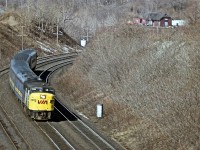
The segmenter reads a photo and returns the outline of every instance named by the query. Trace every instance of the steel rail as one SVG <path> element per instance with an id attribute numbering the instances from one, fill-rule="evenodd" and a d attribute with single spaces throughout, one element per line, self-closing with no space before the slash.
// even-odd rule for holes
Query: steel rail
<path id="1" fill-rule="evenodd" d="M 6 136 L 12 144 L 16 150 L 19 148 L 17 147 L 16 144 L 9 135 L 2 123 L 0 122 L 1 127 L 3 130 Z"/>
<path id="2" fill-rule="evenodd" d="M 56 67 L 56 69 L 54 69 L 54 71 L 57 70 L 62 67 L 68 65 L 72 64 L 72 61 L 74 60 L 67 60 L 67 62 L 63 62 L 49 67 L 41 73 L 40 74 L 39 76 L 41 77 L 45 72 L 51 69 Z M 56 128 L 52 126 L 49 122 L 47 122 L 48 124 L 55 132 L 64 142 L 70 149 L 75 150 L 75 149 L 67 139 L 57 130 L 56 129 Z M 44 131 L 44 129 L 38 124 L 39 123 L 35 121 L 35 122 L 43 133 L 47 136 L 47 137 L 53 144 L 56 148 L 56 149 L 60 150 L 61 149 L 57 143 L 56 145 L 56 143 L 50 136 L 49 134 L 48 136 L 48 133 Z M 51 71 L 50 73 L 52 73 Z"/>
<path id="3" fill-rule="evenodd" d="M 68 59 L 78 57 L 76 56 L 66 56 L 68 57 L 56 58 L 49 60 L 45 60 L 47 61 L 37 63 L 36 69 L 40 68 L 47 65 L 48 64 L 54 63 L 59 61 L 66 60 Z"/>
<path id="4" fill-rule="evenodd" d="M 73 150 L 75 150 L 75 149 L 69 141 L 65 138 L 64 137 L 57 129 L 48 122 L 48 125 L 60 136 L 69 147 Z"/>
<path id="5" fill-rule="evenodd" d="M 0 77 L 8 73 L 9 71 L 9 67 L 7 67 L 1 70 L 0 71 Z"/>
<path id="6" fill-rule="evenodd" d="M 55 107 L 54 108 L 67 120 L 68 120 L 71 125 L 78 131 L 80 132 L 78 133 L 80 133 L 89 141 L 99 150 L 101 150 L 101 148 L 95 143 L 94 143 L 92 139 L 91 139 L 83 132 L 75 125 L 70 121 L 69 120 L 60 110 Z M 78 120 L 78 119 L 76 116 L 77 120 Z"/>
<path id="7" fill-rule="evenodd" d="M 47 71 L 50 69 L 55 68 L 53 71 L 48 74 L 46 78 L 46 80 L 47 84 L 50 77 L 54 72 L 63 67 L 67 65 L 72 64 L 73 60 L 68 60 L 68 62 L 66 62 L 60 63 L 48 68 L 49 69 L 44 70 L 40 75 L 40 77 Z M 70 124 L 80 133 L 89 141 L 99 150 L 101 150 L 101 148 L 93 142 L 93 140 L 91 139 L 83 132 L 76 126 L 71 122 L 69 121 Z M 59 110 L 54 106 L 55 109 L 67 120 L 69 119 Z M 57 132 L 57 134 L 62 135 L 59 131 L 56 130 Z M 55 129 L 51 124 L 51 127 L 55 130 Z M 69 142 L 68 142 L 71 146 L 72 147 L 73 147 Z M 65 139 L 63 140 L 66 140 L 63 136 L 61 136 Z"/>
<path id="8" fill-rule="evenodd" d="M 9 136 L 9 134 L 6 130 L 6 129 L 0 121 L 0 125 L 1 124 L 3 131 L 4 129 L 4 131 L 8 136 L 8 137 L 13 145 L 14 145 L 15 149 L 19 149 L 21 147 L 17 147 L 15 138 Z M 63 58 L 63 55 L 64 54 L 62 54 L 51 56 L 45 58 L 46 59 L 48 59 L 52 57 L 60 56 L 62 55 L 62 58 L 57 58 L 58 60 L 62 60 L 68 58 L 74 57 L 77 56 L 77 53 L 69 53 L 71 54 L 66 54 L 68 55 Z M 56 144 L 50 136 L 48 136 L 48 134 L 43 130 L 42 129 L 40 126 L 38 126 L 40 129 L 47 137 L 53 144 L 56 148 L 57 149 L 61 150 L 60 149 L 58 145 L 60 144 Z M 0 70 L 0 78 L 3 75 L 8 73 L 9 71 L 9 67 L 7 67 L 5 68 Z M 63 140 L 65 141 L 66 145 L 68 145 L 68 147 L 71 147 L 69 148 L 75 150 L 71 144 L 66 140 L 68 139 Z M 30 150 L 31 148 L 28 144 L 25 139 L 19 131 L 15 125 L 15 129 L 17 129 L 21 137 L 23 137 L 24 141 L 25 141 L 29 148 Z M 72 62 L 68 62 L 70 61 L 62 63 L 61 62 L 62 66 L 62 67 L 69 64 L 72 64 Z M 58 133 L 58 130 L 56 133 L 60 136 L 61 136 L 62 139 L 64 139 L 64 137 L 62 137 L 61 133 Z M 45 59 L 44 58 L 39 58 L 39 60 L 43 60 Z M 55 57 L 53 60 L 55 61 Z M 55 129 L 52 130 L 56 131 Z M 43 62 L 44 63 L 47 61 Z M 56 70 L 58 69 L 57 67 Z M 41 62 L 40 64 L 42 64 Z M 56 66 L 58 66 L 57 64 Z M 52 68 L 51 66 L 50 68 Z"/>
<path id="9" fill-rule="evenodd" d="M 49 70 L 53 68 L 58 66 L 59 68 L 59 65 L 62 65 L 62 68 L 64 63 L 65 65 L 64 66 L 69 64 L 73 64 L 71 63 L 75 60 L 66 60 L 66 62 L 63 62 L 50 67 L 47 69 L 41 72 L 39 76 L 41 78 L 42 75 L 43 77 L 44 73 L 45 73 Z M 56 70 L 57 70 L 57 69 L 56 68 Z"/>
<path id="10" fill-rule="evenodd" d="M 56 98 L 56 101 L 69 112 L 70 112 L 70 114 L 74 117 L 86 128 L 93 134 L 98 138 L 110 148 L 110 149 L 114 150 L 116 149 L 103 138 L 97 133 L 82 121 L 72 112 Z M 64 118 L 68 120 L 66 116 L 61 112 L 58 110 L 57 110 Z M 77 128 L 77 130 L 81 132 L 82 133 L 82 131 L 80 131 L 76 126 L 76 125 L 73 124 L 73 127 L 74 125 L 76 129 Z"/>
<path id="11" fill-rule="evenodd" d="M 46 83 L 49 83 L 50 76 L 56 71 L 61 68 L 67 66 L 65 65 L 70 65 L 74 62 L 68 62 L 64 63 L 59 67 L 53 71 L 52 71 L 48 74 L 46 79 Z"/>
<path id="12" fill-rule="evenodd" d="M 37 63 L 36 69 L 38 69 L 46 65 L 48 64 L 46 63 L 50 64 L 51 62 L 54 63 L 52 62 L 57 62 L 63 60 L 67 60 L 68 59 L 77 57 L 77 54 L 72 54 L 68 55 L 60 57 L 53 58 L 46 60 L 41 61 Z"/>
<path id="13" fill-rule="evenodd" d="M 54 141 L 46 132 L 47 131 L 44 131 L 42 127 L 38 124 L 39 123 L 34 120 L 35 123 L 38 127 L 46 136 L 53 144 L 56 148 L 57 150 L 61 150 L 59 147 Z"/>
<path id="14" fill-rule="evenodd" d="M 63 56 L 64 55 L 75 54 L 79 54 L 76 52 L 72 52 L 70 53 L 64 53 L 52 55 L 45 56 L 41 56 L 36 59 L 39 60 L 43 60 L 48 59 L 54 57 Z"/>
<path id="15" fill-rule="evenodd" d="M 61 105 L 69 112 L 72 113 L 70 114 L 74 116 L 72 117 L 74 117 L 86 128 L 99 139 L 109 147 L 110 149 L 115 150 L 115 148 L 104 139 L 97 133 L 82 121 L 64 105 L 56 98 L 56 101 Z M 61 63 L 49 68 L 48 70 L 56 66 L 60 66 L 59 67 L 50 72 L 46 77 L 46 80 L 47 84 L 50 77 L 54 72 L 62 67 L 71 63 L 72 63 L 71 61 L 69 62 Z M 75 125 L 70 121 L 68 122 L 78 131 L 87 139 L 98 149 L 101 150 L 101 148 L 93 142 L 93 140 L 91 139 L 84 133 Z M 68 118 L 58 109 L 54 106 L 54 107 L 64 118 L 68 120 Z M 40 75 L 40 76 L 45 73 L 43 72 Z M 63 64 L 65 65 L 61 66 L 59 65 Z"/>
<path id="16" fill-rule="evenodd" d="M 25 148 L 32 149 L 30 145 L 26 140 L 19 130 L 16 126 L 15 124 L 10 118 L 8 114 L 4 108 L 0 105 L 0 113 L 1 111 L 0 116 L 0 123 L 4 131 L 7 135 L 10 140 L 16 149 L 23 149 Z M 17 141 L 22 142 L 25 144 L 19 143 L 17 143 Z M 1 118 L 2 117 L 4 118 Z"/>

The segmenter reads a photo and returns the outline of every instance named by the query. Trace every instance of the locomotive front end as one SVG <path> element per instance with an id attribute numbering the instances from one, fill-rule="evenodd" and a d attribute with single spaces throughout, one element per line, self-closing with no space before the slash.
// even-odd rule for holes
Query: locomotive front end
<path id="1" fill-rule="evenodd" d="M 55 97 L 55 92 L 52 88 L 48 87 L 42 87 L 38 88 L 32 88 L 30 92 L 31 92 L 29 98 L 29 102 L 28 107 L 31 112 L 30 117 L 37 120 L 47 120 L 51 119 L 51 116 L 54 109 Z"/>

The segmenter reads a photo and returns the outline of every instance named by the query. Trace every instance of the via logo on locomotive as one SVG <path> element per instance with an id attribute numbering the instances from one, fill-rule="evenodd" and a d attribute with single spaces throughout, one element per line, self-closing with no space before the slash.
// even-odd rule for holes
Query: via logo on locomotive
<path id="1" fill-rule="evenodd" d="M 40 96 L 40 100 L 38 100 L 38 104 L 48 104 L 48 101 L 44 99 L 46 99 L 46 95 L 41 94 Z"/>
<path id="2" fill-rule="evenodd" d="M 38 100 L 38 104 L 48 104 L 48 101 L 46 100 Z"/>

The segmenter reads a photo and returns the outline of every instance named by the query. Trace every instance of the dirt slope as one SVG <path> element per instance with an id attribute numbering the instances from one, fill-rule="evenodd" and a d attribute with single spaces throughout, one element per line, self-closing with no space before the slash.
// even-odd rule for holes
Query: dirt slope
<path id="1" fill-rule="evenodd" d="M 22 35 L 21 37 L 22 31 L 22 25 L 21 23 L 22 21 L 20 17 L 17 13 L 6 13 L 0 16 L 0 64 L 0 68 L 4 67 L 7 63 L 8 66 L 10 58 L 13 56 L 14 52 L 15 53 L 21 49 L 22 49 Z M 45 34 L 40 34 L 40 33 L 36 28 L 36 23 L 32 23 L 28 25 L 33 28 L 29 28 L 28 26 L 24 26 L 23 29 L 24 35 L 25 35 L 23 39 L 23 49 L 29 48 L 33 48 L 41 52 L 41 48 L 38 45 L 38 40 L 42 43 L 47 43 L 48 46 L 54 49 L 60 50 L 60 46 L 56 46 L 56 35 L 53 34 L 49 32 L 45 32 Z M 67 45 L 71 47 L 77 47 L 78 45 L 76 42 L 65 33 L 63 33 L 63 36 L 59 36 L 59 44 L 62 45 Z"/>

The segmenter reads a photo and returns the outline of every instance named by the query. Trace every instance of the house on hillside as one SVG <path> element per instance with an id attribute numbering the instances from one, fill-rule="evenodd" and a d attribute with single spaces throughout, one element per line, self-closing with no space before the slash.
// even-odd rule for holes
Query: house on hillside
<path id="1" fill-rule="evenodd" d="M 183 26 L 188 24 L 186 20 L 181 19 L 177 18 L 174 18 L 172 21 L 172 26 L 176 27 L 179 26 Z"/>
<path id="2" fill-rule="evenodd" d="M 146 20 L 146 24 L 147 26 L 160 27 L 167 27 L 172 26 L 172 18 L 166 14 L 165 13 L 157 12 L 152 12 L 154 13 L 149 13 Z"/>
<path id="3" fill-rule="evenodd" d="M 144 18 L 134 17 L 133 16 L 132 20 L 127 21 L 127 24 L 132 25 L 146 25 L 146 20 Z"/>
<path id="4" fill-rule="evenodd" d="M 146 24 L 146 20 L 144 18 L 134 17 L 133 19 L 133 23 L 136 24 L 141 25 L 145 25 Z"/>

